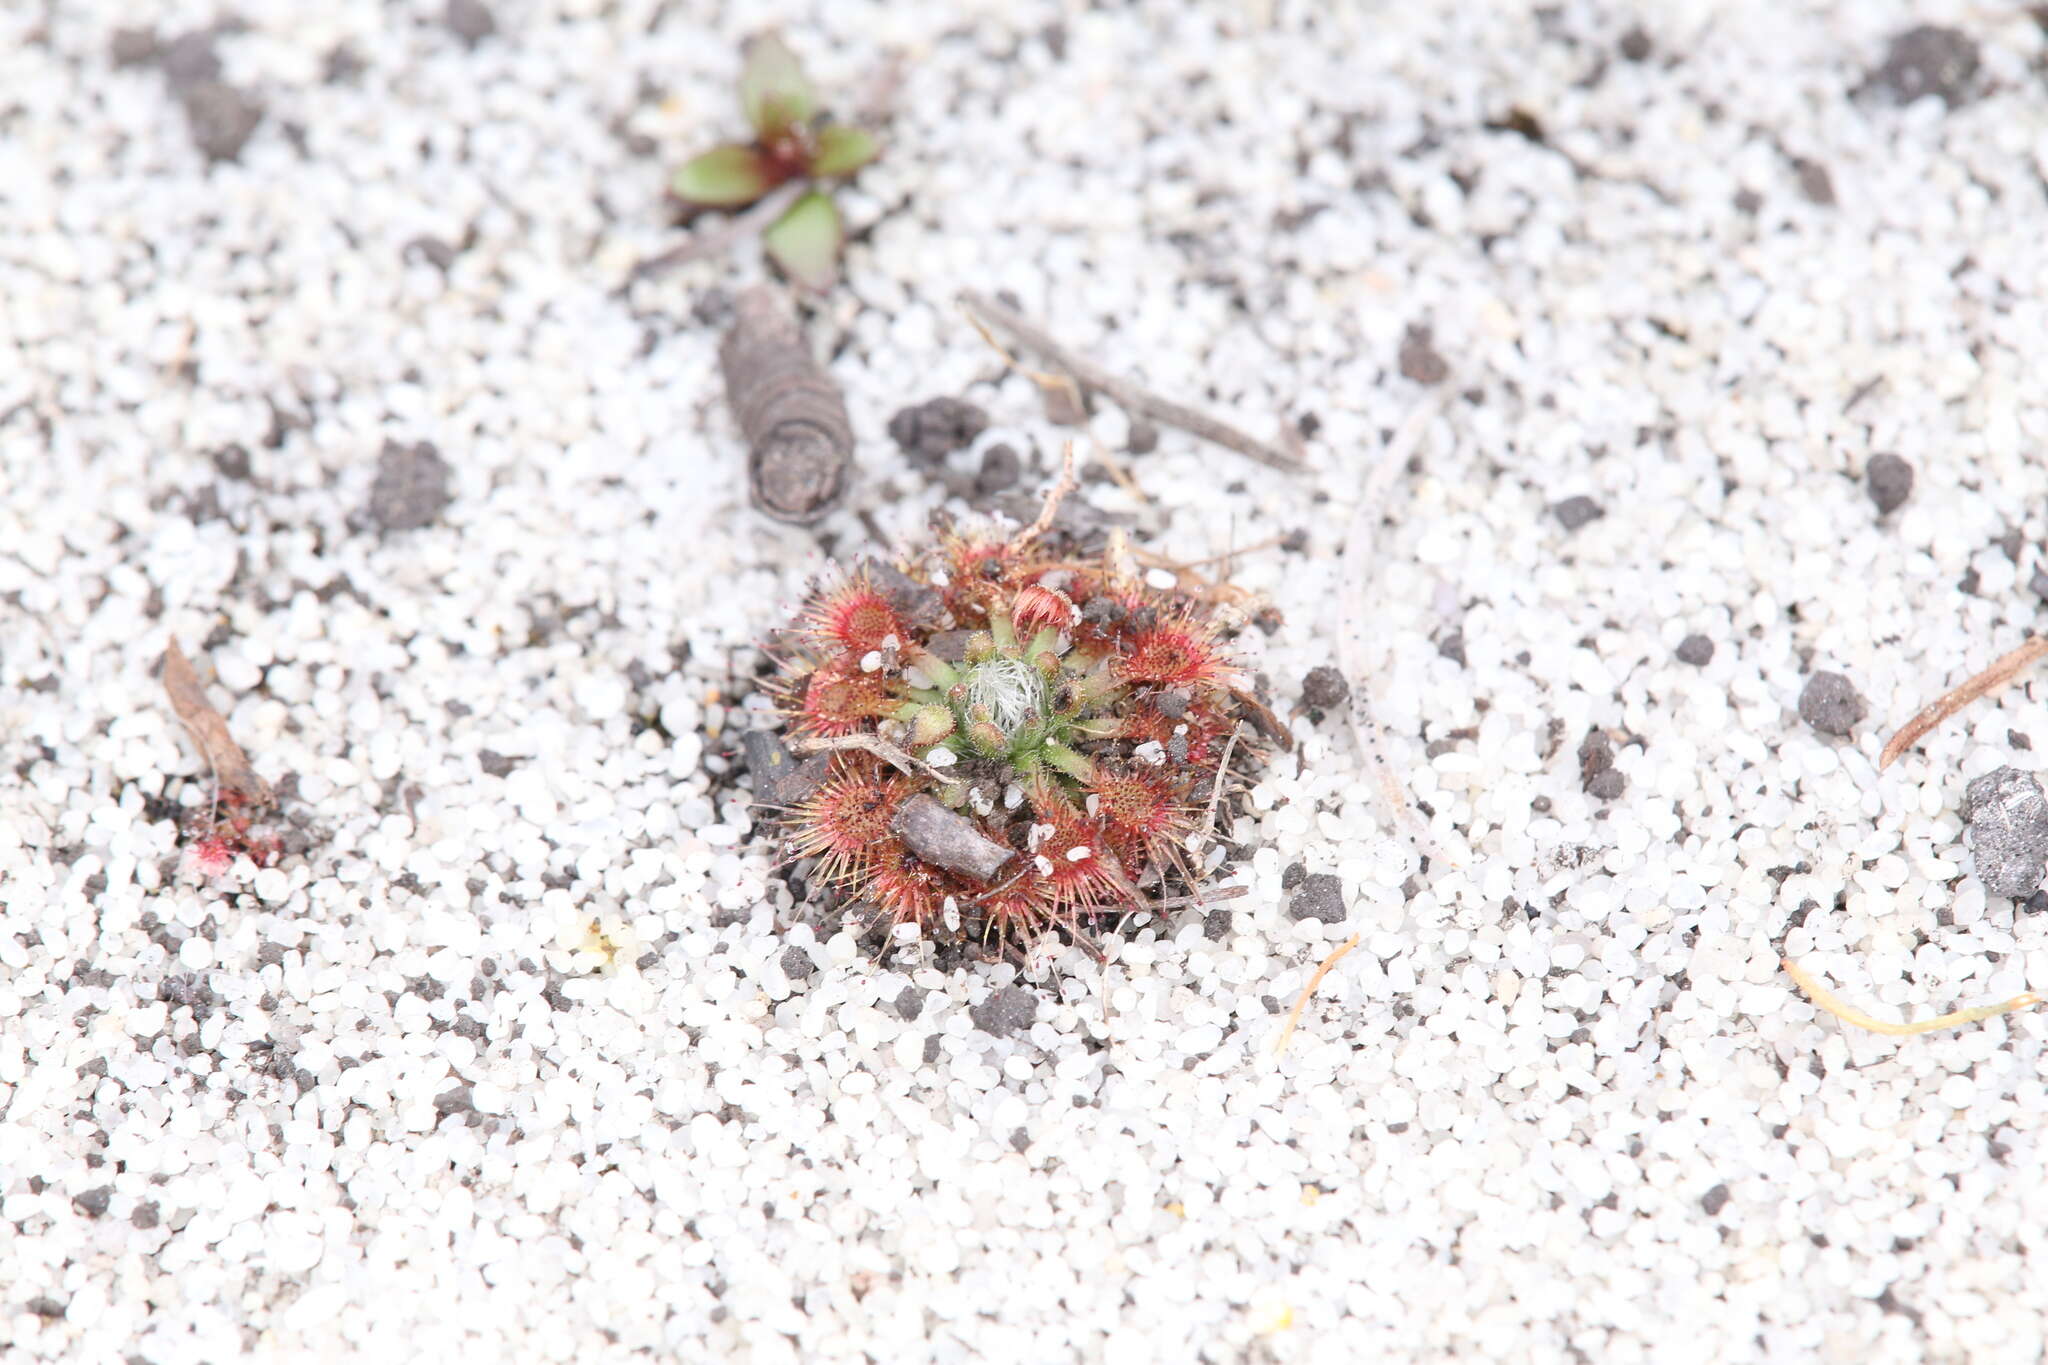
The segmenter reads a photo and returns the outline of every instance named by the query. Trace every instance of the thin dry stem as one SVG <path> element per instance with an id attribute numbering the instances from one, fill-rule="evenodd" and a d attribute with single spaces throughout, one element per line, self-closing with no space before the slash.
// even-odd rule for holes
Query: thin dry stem
<path id="1" fill-rule="evenodd" d="M 970 313 L 1010 335 L 1021 345 L 1044 356 L 1081 387 L 1101 392 L 1126 409 L 1227 448 L 1276 469 L 1295 473 L 1304 467 L 1299 459 L 1230 425 L 1162 397 L 1133 382 L 1120 377 L 1058 343 L 1048 333 L 1015 311 L 976 291 L 966 291 L 959 297 Z M 1050 379 L 1016 366 L 1043 386 Z M 987 338 L 988 329 L 977 323 L 977 328 Z M 1008 359 L 1008 354 L 999 346 L 995 348 Z"/>
<path id="2" fill-rule="evenodd" d="M 808 188 L 808 182 L 801 179 L 784 184 L 739 214 L 731 216 L 723 224 L 697 230 L 689 239 L 675 247 L 636 263 L 616 292 L 622 295 L 642 280 L 656 278 L 686 263 L 723 253 L 744 240 L 759 235 Z"/>
<path id="3" fill-rule="evenodd" d="M 958 779 L 914 757 L 902 749 L 875 735 L 858 734 L 830 737 L 819 736 L 794 738 L 786 742 L 791 752 L 804 754 L 854 751 L 865 752 L 890 764 L 908 775 L 919 776 L 948 786 Z"/>
<path id="4" fill-rule="evenodd" d="M 1303 1010 L 1323 979 L 1336 964 L 1340 960 L 1361 942 L 1361 935 L 1356 934 L 1329 955 L 1318 967 L 1302 990 L 1275 1045 L 1274 1051 L 1276 1058 L 1283 1052 L 1295 1030 Z"/>
<path id="5" fill-rule="evenodd" d="M 1226 564 L 1238 557 L 1278 547 L 1285 542 L 1286 536 L 1275 536 L 1260 542 L 1194 561 L 1175 561 L 1150 550 L 1134 549 L 1133 554 L 1150 567 L 1159 567 L 1175 573 L 1186 573 L 1218 564 Z M 1202 585 L 1208 586 L 1205 579 Z"/>
<path id="6" fill-rule="evenodd" d="M 1207 891 L 1199 891 L 1185 895 L 1160 899 L 1142 904 L 1139 908 L 1150 911 L 1158 911 L 1194 905 L 1204 905 L 1242 898 L 1249 894 L 1250 888 L 1242 885 L 1235 885 Z"/>
<path id="7" fill-rule="evenodd" d="M 1916 1023 L 1896 1023 L 1879 1019 L 1844 1003 L 1786 955 L 1781 961 L 1786 972 L 1816 1006 L 1853 1025 L 1888 1036 L 1911 1036 L 1976 1022 L 2048 1002 L 2037 992 L 2026 992 L 1998 1004 L 1962 1009 Z"/>
<path id="8" fill-rule="evenodd" d="M 1047 495 L 1040 512 L 1034 522 L 1011 541 L 1009 547 L 1012 552 L 1022 551 L 1052 526 L 1061 502 L 1077 486 L 1075 444 L 1069 440 L 1064 446 L 1061 472 Z"/>
<path id="9" fill-rule="evenodd" d="M 1373 536 L 1388 488 L 1403 469 L 1422 436 L 1448 400 L 1448 385 L 1427 396 L 1402 423 L 1370 472 L 1345 535 L 1340 564 L 1338 660 L 1351 686 L 1349 714 L 1354 733 L 1389 818 L 1406 830 L 1417 847 L 1435 861 L 1449 862 L 1417 813 L 1386 756 L 1382 733 L 1373 711 L 1365 654 L 1367 589 L 1371 579 Z"/>
<path id="10" fill-rule="evenodd" d="M 1093 462 L 1102 468 L 1114 482 L 1141 504 L 1148 504 L 1153 501 L 1143 490 L 1125 466 L 1097 442 L 1094 447 Z"/>
<path id="11" fill-rule="evenodd" d="M 1882 771 L 1925 734 L 1972 702 L 1981 698 L 2010 682 L 2024 669 L 2048 652 L 2048 636 L 2036 636 L 1999 658 L 1991 666 L 1927 706 L 1907 722 L 1883 747 L 1877 768 Z"/>
<path id="12" fill-rule="evenodd" d="M 988 346 L 1001 357 L 1005 364 L 1038 385 L 1048 399 L 1055 393 L 1062 395 L 1081 420 L 1085 420 L 1086 408 L 1082 389 L 1073 376 L 1037 370 L 1024 364 L 999 341 L 987 325 L 970 311 L 967 319 Z M 1075 425 L 1079 422 L 1063 422 L 1054 417 L 1054 425 Z"/>
<path id="13" fill-rule="evenodd" d="M 1190 851 L 1206 852 L 1212 841 L 1223 788 L 1229 772 L 1231 758 L 1242 731 L 1242 722 L 1234 723 L 1218 766 L 1201 833 L 1196 848 Z"/>

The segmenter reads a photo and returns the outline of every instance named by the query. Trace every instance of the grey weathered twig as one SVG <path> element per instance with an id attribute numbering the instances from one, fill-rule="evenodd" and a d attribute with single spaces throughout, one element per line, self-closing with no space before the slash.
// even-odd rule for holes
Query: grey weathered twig
<path id="1" fill-rule="evenodd" d="M 1294 472 L 1304 468 L 1297 458 L 1224 422 L 1150 392 L 1134 382 L 1122 378 L 1061 345 L 1045 331 L 1015 311 L 976 291 L 964 291 L 959 298 L 969 310 L 1070 375 L 1083 387 L 1103 393 L 1127 410 L 1225 447 L 1274 468 Z"/>
<path id="2" fill-rule="evenodd" d="M 805 525 L 822 517 L 842 498 L 854 446 L 853 434 L 840 390 L 812 355 L 787 295 L 764 283 L 747 289 L 737 301 L 735 319 L 720 348 L 719 357 L 729 402 L 749 446 L 749 487 L 757 507 L 779 520 Z"/>

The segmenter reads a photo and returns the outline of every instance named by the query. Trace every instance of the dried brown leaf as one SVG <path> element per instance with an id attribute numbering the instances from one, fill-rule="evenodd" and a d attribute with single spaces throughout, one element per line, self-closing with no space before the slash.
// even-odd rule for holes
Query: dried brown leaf
<path id="1" fill-rule="evenodd" d="M 190 734 L 214 774 L 220 792 L 233 794 L 250 806 L 271 806 L 275 799 L 271 788 L 254 770 L 241 748 L 235 743 L 222 716 L 207 701 L 204 688 L 176 640 L 171 641 L 162 659 L 162 678 L 172 709 Z"/>

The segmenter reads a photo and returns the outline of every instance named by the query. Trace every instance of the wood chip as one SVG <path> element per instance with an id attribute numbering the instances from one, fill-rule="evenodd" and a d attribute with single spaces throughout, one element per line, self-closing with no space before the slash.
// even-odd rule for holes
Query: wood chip
<path id="1" fill-rule="evenodd" d="M 928 794 L 916 794 L 903 801 L 890 822 L 890 828 L 918 858 L 987 883 L 1015 854 L 1013 850 L 986 837 L 973 822 L 951 810 Z"/>

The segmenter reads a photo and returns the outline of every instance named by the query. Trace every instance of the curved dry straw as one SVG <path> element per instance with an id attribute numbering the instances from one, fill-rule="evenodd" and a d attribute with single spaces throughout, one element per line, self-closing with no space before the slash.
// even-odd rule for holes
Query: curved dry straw
<path id="1" fill-rule="evenodd" d="M 1879 1019 L 1844 1003 L 1786 955 L 1780 960 L 1786 972 L 1816 1006 L 1853 1025 L 1889 1036 L 1911 1036 L 1977 1022 L 2004 1014 L 2046 1003 L 2040 994 L 2029 991 L 1997 1004 L 1957 1010 L 1934 1018 L 1913 1023 L 1897 1023 Z"/>

